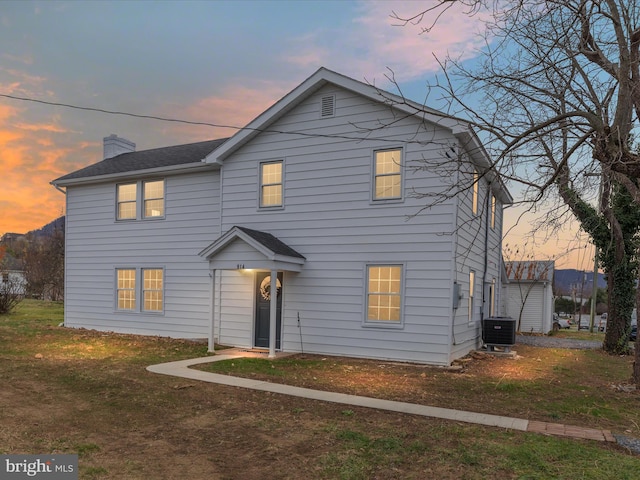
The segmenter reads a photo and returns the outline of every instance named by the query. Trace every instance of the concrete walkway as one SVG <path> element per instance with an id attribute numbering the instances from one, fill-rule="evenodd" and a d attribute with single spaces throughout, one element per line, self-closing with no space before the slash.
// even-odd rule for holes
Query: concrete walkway
<path id="1" fill-rule="evenodd" d="M 593 429 L 486 414 L 379 399 L 304 388 L 219 374 L 211 373 L 189 368 L 194 365 L 250 356 L 261 356 L 254 352 L 237 349 L 230 349 L 219 355 L 160 364 L 147 367 L 150 372 L 218 384 L 262 391 L 354 406 L 370 408 L 489 426 L 559 436 L 608 442 L 617 442 L 609 430 Z"/>

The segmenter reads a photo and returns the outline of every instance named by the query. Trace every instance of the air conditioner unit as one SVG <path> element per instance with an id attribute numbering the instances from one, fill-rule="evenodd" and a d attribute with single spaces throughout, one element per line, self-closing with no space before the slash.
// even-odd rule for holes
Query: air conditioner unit
<path id="1" fill-rule="evenodd" d="M 489 317 L 482 320 L 482 337 L 484 344 L 490 347 L 510 347 L 515 345 L 516 329 L 516 324 L 515 319 L 508 317 Z"/>

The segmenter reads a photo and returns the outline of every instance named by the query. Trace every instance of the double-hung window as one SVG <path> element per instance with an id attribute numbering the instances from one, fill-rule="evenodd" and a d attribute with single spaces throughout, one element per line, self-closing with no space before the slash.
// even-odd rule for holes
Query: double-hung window
<path id="1" fill-rule="evenodd" d="M 402 199 L 402 149 L 389 149 L 387 150 L 379 150 L 374 152 L 373 183 L 373 200 Z"/>
<path id="2" fill-rule="evenodd" d="M 142 269 L 143 275 L 143 310 L 146 311 L 159 312 L 163 310 L 163 269 Z"/>
<path id="3" fill-rule="evenodd" d="M 117 206 L 116 216 L 117 220 L 129 220 L 157 218 L 164 217 L 165 211 L 165 184 L 164 180 L 154 180 L 150 181 L 141 181 L 123 184 L 118 184 L 116 188 Z"/>
<path id="4" fill-rule="evenodd" d="M 283 207 L 283 162 L 280 161 L 260 163 L 260 207 Z"/>
<path id="5" fill-rule="evenodd" d="M 118 268 L 116 271 L 116 309 L 121 311 L 140 312 L 154 312 L 156 313 L 164 311 L 164 270 L 161 268 Z M 142 299 L 141 303 L 137 302 L 138 297 Z"/>
<path id="6" fill-rule="evenodd" d="M 495 229 L 496 223 L 496 197 L 492 193 L 491 198 L 491 212 L 490 223 L 491 229 Z"/>
<path id="7" fill-rule="evenodd" d="M 143 182 L 143 194 L 144 214 L 144 218 L 163 217 L 164 215 L 164 181 L 160 180 L 158 181 L 151 181 Z"/>
<path id="8" fill-rule="evenodd" d="M 479 176 L 478 171 L 474 169 L 473 173 L 472 196 L 472 213 L 474 216 L 478 214 L 479 188 Z"/>
<path id="9" fill-rule="evenodd" d="M 136 309 L 136 269 L 117 269 L 117 278 L 116 301 L 118 310 L 130 310 L 132 311 Z"/>
<path id="10" fill-rule="evenodd" d="M 123 184 L 117 185 L 117 219 L 122 220 L 137 219 L 137 183 L 132 183 L 130 184 Z"/>
<path id="11" fill-rule="evenodd" d="M 468 320 L 469 324 L 472 324 L 474 320 L 474 305 L 475 283 L 475 271 L 470 270 L 469 275 L 469 288 L 468 311 Z"/>
<path id="12" fill-rule="evenodd" d="M 402 286 L 402 265 L 367 265 L 366 322 L 382 324 L 401 324 Z"/>

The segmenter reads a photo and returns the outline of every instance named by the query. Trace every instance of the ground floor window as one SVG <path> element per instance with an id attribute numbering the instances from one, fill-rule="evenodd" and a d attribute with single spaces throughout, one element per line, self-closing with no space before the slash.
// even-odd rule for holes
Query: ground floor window
<path id="1" fill-rule="evenodd" d="M 163 310 L 163 269 L 143 269 L 143 287 L 144 311 L 153 311 L 157 312 Z"/>
<path id="2" fill-rule="evenodd" d="M 375 322 L 397 324 L 401 323 L 402 287 L 402 273 L 403 269 L 402 265 L 367 265 L 366 322 Z"/>
<path id="3" fill-rule="evenodd" d="M 473 323 L 474 319 L 474 306 L 475 284 L 475 271 L 470 270 L 469 275 L 469 288 L 468 311 L 468 320 L 469 324 Z"/>
<path id="4" fill-rule="evenodd" d="M 136 273 L 135 269 L 117 269 L 117 286 L 116 290 L 117 304 L 117 310 L 135 310 L 136 306 Z"/>
<path id="5" fill-rule="evenodd" d="M 162 312 L 164 308 L 164 270 L 161 268 L 116 268 L 116 309 L 119 310 L 136 312 L 136 311 L 151 312 Z M 143 301 L 139 307 L 137 300 L 138 294 Z"/>

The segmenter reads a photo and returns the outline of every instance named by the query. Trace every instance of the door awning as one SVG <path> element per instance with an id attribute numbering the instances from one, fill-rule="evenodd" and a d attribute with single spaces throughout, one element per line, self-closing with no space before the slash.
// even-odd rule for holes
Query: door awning
<path id="1" fill-rule="evenodd" d="M 198 254 L 208 260 L 212 269 L 231 270 L 242 270 L 246 269 L 261 270 L 272 270 L 300 272 L 305 261 L 305 257 L 274 236 L 269 233 L 238 226 L 234 226 Z"/>

